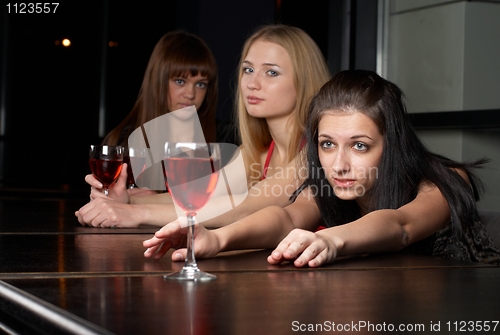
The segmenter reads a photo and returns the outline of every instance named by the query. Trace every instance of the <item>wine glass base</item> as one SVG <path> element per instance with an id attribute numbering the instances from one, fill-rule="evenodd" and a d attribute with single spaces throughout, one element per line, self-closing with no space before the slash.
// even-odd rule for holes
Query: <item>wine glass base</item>
<path id="1" fill-rule="evenodd" d="M 181 271 L 177 272 L 167 275 L 164 276 L 164 279 L 184 281 L 208 281 L 216 279 L 216 276 L 212 274 L 208 273 L 202 271 L 197 268 L 183 268 Z"/>

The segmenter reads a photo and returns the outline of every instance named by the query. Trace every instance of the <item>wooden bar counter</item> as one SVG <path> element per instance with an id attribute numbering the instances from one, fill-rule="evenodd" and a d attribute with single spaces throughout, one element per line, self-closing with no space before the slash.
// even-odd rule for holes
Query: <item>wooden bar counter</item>
<path id="1" fill-rule="evenodd" d="M 373 255 L 342 260 L 317 269 L 297 269 L 292 265 L 272 266 L 267 263 L 268 250 L 254 250 L 223 253 L 215 258 L 197 261 L 201 269 L 217 275 L 217 280 L 202 283 L 178 282 L 164 279 L 164 275 L 180 269 L 183 264 L 170 262 L 170 254 L 157 261 L 144 258 L 142 241 L 151 237 L 156 229 L 102 229 L 81 227 L 72 213 L 84 202 L 61 200 L 39 200 L 0 199 L 0 329 L 6 333 L 53 334 L 253 334 L 336 333 L 421 333 L 438 332 L 457 333 L 463 330 L 473 333 L 500 333 L 500 267 L 401 253 Z"/>

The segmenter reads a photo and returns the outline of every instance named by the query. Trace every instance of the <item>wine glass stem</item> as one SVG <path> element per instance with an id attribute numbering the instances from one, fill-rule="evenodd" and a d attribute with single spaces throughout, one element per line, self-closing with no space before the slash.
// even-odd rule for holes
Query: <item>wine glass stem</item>
<path id="1" fill-rule="evenodd" d="M 108 196 L 109 190 L 108 192 L 108 187 L 104 187 L 103 194 L 104 192 L 104 195 Z"/>
<path id="2" fill-rule="evenodd" d="M 185 262 L 185 266 L 188 267 L 195 268 L 198 266 L 197 265 L 194 252 L 194 242 L 195 220 L 195 215 L 191 214 L 187 214 L 188 233 L 187 234 L 187 253 Z"/>

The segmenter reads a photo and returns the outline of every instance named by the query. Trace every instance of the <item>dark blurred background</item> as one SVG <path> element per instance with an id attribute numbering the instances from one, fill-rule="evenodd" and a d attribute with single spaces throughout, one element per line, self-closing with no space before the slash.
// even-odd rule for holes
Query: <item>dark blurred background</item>
<path id="1" fill-rule="evenodd" d="M 221 140 L 232 141 L 233 90 L 235 86 L 235 72 L 244 40 L 259 25 L 271 23 L 284 23 L 302 28 L 313 37 L 323 52 L 333 74 L 347 68 L 376 69 L 377 0 L 199 0 L 129 1 L 107 0 L 92 2 L 77 0 L 60 3 L 55 13 L 15 13 L 14 8 L 6 2 L 1 7 L 0 49 L 0 191 L 23 190 L 27 192 L 52 191 L 67 194 L 88 194 L 88 187 L 83 178 L 88 172 L 88 149 L 90 144 L 97 143 L 129 113 L 137 96 L 148 60 L 154 46 L 161 36 L 170 30 L 183 29 L 196 34 L 205 40 L 214 53 L 219 67 L 218 134 Z M 60 43 L 66 38 L 72 42 L 68 48 Z"/>

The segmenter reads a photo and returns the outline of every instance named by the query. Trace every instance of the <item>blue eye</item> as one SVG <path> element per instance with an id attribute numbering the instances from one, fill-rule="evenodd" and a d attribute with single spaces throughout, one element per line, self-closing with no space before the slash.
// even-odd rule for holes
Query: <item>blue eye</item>
<path id="1" fill-rule="evenodd" d="M 271 76 L 276 77 L 274 76 L 278 76 L 278 72 L 277 72 L 273 70 L 268 70 L 267 73 Z"/>
<path id="2" fill-rule="evenodd" d="M 331 141 L 325 140 L 320 143 L 320 147 L 324 150 L 326 150 L 334 147 L 334 145 Z"/>
<path id="3" fill-rule="evenodd" d="M 208 83 L 203 82 L 199 82 L 198 84 L 197 82 L 197 87 L 204 89 L 205 88 L 208 86 Z"/>
<path id="4" fill-rule="evenodd" d="M 246 73 L 253 73 L 254 69 L 253 71 L 253 68 L 247 67 L 243 67 L 243 72 Z"/>
<path id="5" fill-rule="evenodd" d="M 368 146 L 364 143 L 360 142 L 358 142 L 354 144 L 353 148 L 356 150 L 360 151 L 364 151 L 368 150 Z"/>
<path id="6" fill-rule="evenodd" d="M 173 80 L 176 84 L 181 85 L 185 83 L 186 82 L 182 79 L 175 79 Z"/>

